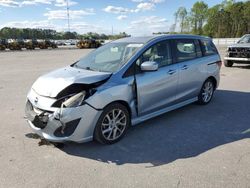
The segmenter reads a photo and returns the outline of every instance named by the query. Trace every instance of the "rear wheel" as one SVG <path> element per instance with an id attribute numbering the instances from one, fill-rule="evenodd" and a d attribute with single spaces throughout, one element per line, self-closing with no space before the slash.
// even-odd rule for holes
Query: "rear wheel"
<path id="1" fill-rule="evenodd" d="M 215 86 L 214 82 L 210 79 L 207 79 L 204 83 L 201 89 L 200 93 L 198 97 L 198 104 L 204 105 L 208 104 L 211 100 L 213 96 L 214 92 Z"/>
<path id="2" fill-rule="evenodd" d="M 129 113 L 126 107 L 123 105 L 119 103 L 113 103 L 104 108 L 104 109 L 97 123 L 94 134 L 94 139 L 100 143 L 105 144 L 112 144 L 117 142 L 125 135 L 126 131 L 130 124 L 130 118 Z"/>
<path id="3" fill-rule="evenodd" d="M 231 61 L 225 60 L 224 62 L 224 66 L 227 67 L 232 67 L 233 66 L 233 62 Z"/>

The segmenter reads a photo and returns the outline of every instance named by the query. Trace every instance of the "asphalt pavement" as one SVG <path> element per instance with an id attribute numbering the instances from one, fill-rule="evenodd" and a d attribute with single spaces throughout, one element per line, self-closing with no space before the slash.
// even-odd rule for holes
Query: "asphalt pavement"
<path id="1" fill-rule="evenodd" d="M 0 187 L 34 187 L 38 188 L 53 187 L 112 187 L 137 187 L 183 187 L 187 188 L 204 187 L 219 188 L 223 187 L 232 188 L 250 188 L 250 65 L 236 65 L 231 68 L 222 67 L 220 85 L 210 105 L 202 106 L 192 104 L 150 120 L 130 129 L 125 137 L 117 144 L 106 146 L 93 142 L 83 144 L 69 143 L 55 146 L 46 142 L 42 142 L 33 134 L 24 118 L 24 111 L 26 95 L 34 81 L 41 75 L 47 72 L 73 63 L 86 54 L 91 50 L 64 50 L 44 50 L 0 53 L 0 139 Z M 225 50 L 225 47 L 219 47 L 222 57 Z"/>

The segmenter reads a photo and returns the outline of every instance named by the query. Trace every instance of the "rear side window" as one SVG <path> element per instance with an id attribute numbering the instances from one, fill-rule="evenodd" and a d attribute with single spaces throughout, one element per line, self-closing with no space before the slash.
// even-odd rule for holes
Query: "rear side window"
<path id="1" fill-rule="evenodd" d="M 201 40 L 201 45 L 202 51 L 204 55 L 204 56 L 213 55 L 218 53 L 216 48 L 214 44 L 213 44 L 211 40 Z"/>
<path id="2" fill-rule="evenodd" d="M 196 45 L 194 40 L 188 39 L 179 39 L 175 41 L 176 54 L 177 62 L 180 62 L 194 59 L 198 57 L 196 50 Z"/>

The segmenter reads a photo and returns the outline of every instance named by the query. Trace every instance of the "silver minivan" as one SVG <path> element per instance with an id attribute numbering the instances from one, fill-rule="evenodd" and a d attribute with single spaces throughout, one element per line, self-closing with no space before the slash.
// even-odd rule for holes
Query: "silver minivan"
<path id="1" fill-rule="evenodd" d="M 210 38 L 191 35 L 160 35 L 148 37 L 132 37 L 120 39 L 109 43 L 91 52 L 80 60 L 69 66 L 56 70 L 38 78 L 28 93 L 26 107 L 26 116 L 29 124 L 33 131 L 43 138 L 53 142 L 62 142 L 67 141 L 82 142 L 86 142 L 94 139 L 99 142 L 105 144 L 111 144 L 120 140 L 124 135 L 129 127 L 170 111 L 195 102 L 203 105 L 207 104 L 211 101 L 213 94 L 219 83 L 219 73 L 221 65 L 221 59 L 215 46 Z"/>

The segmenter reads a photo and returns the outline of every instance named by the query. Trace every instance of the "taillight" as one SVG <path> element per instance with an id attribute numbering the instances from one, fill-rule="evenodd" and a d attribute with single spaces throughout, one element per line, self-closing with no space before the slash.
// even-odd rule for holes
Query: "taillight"
<path id="1" fill-rule="evenodd" d="M 222 65 L 222 61 L 217 61 L 216 63 L 219 67 L 220 69 Z"/>

